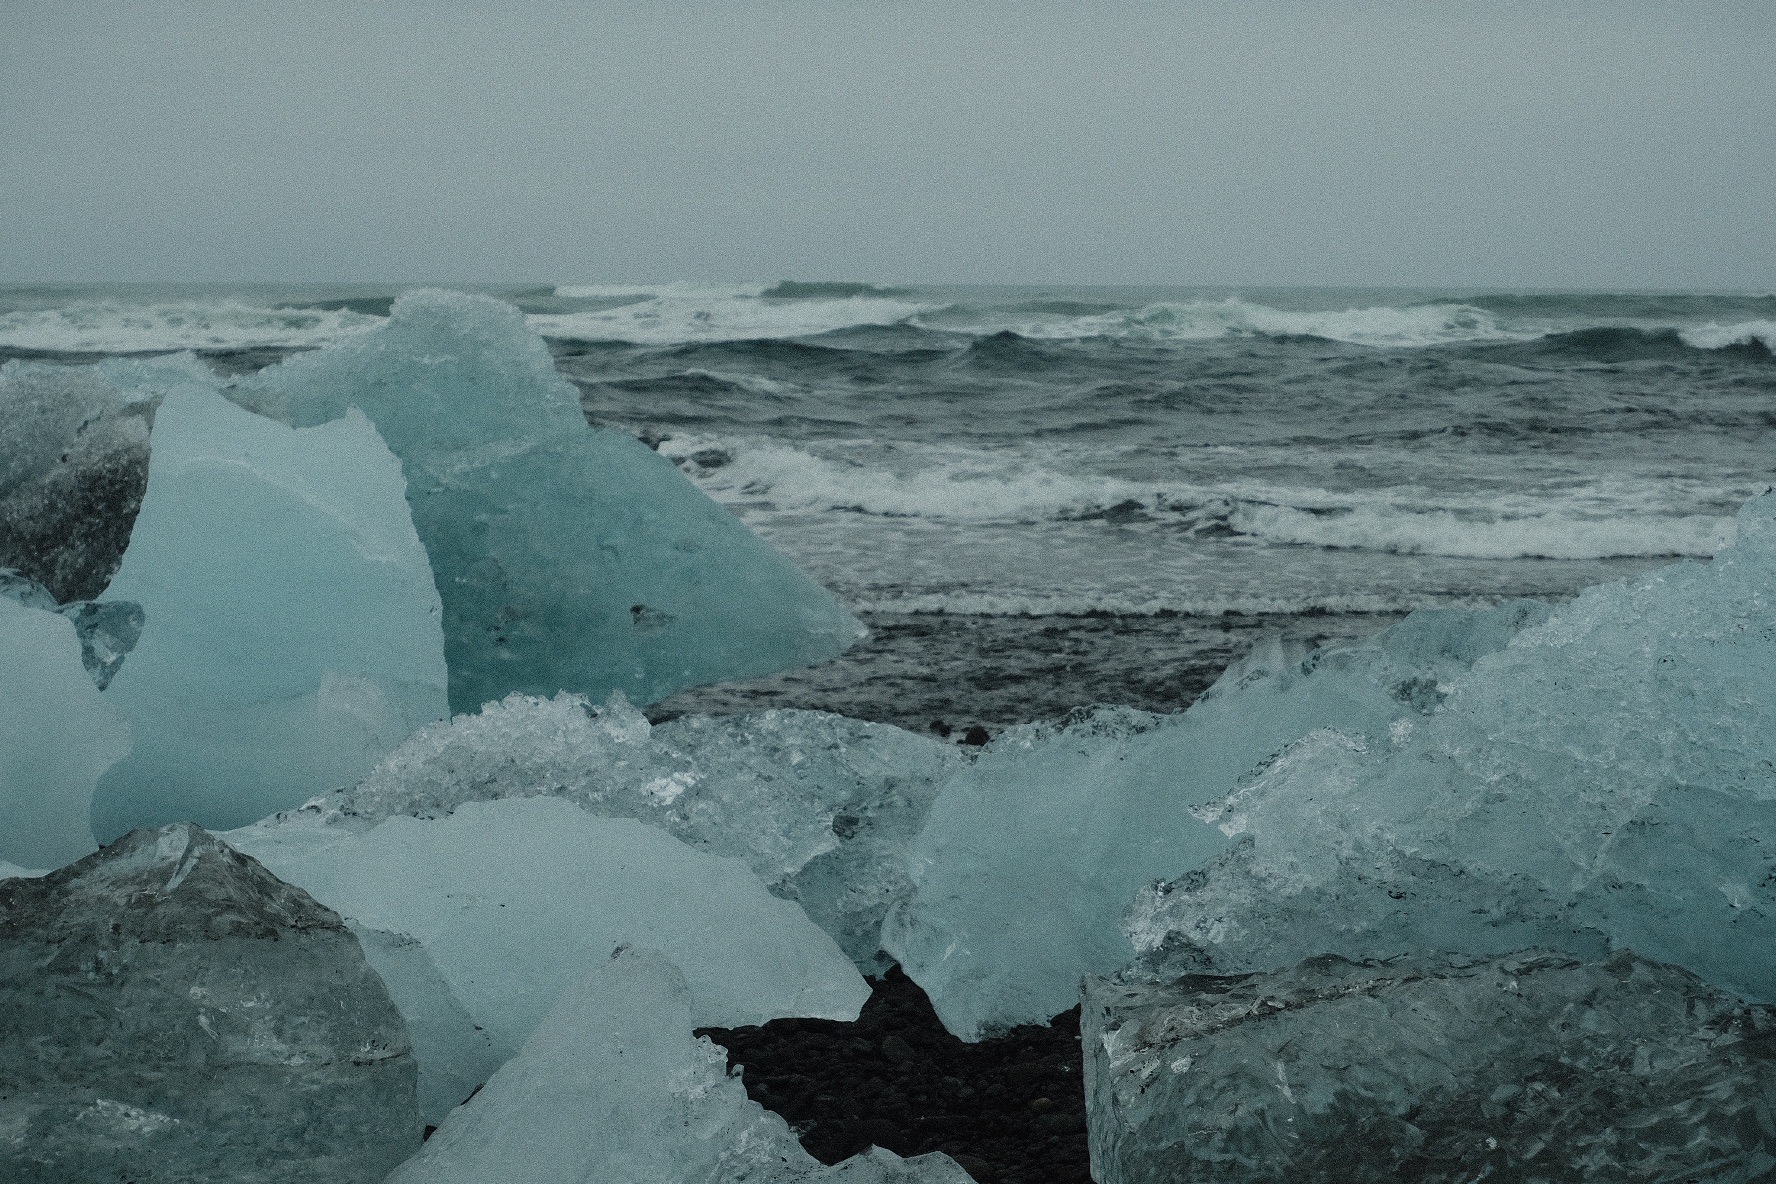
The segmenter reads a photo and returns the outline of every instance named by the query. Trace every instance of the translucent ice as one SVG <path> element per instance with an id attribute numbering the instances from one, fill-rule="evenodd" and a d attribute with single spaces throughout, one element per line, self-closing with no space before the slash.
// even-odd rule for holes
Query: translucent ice
<path id="1" fill-rule="evenodd" d="M 421 1126 L 414 1099 L 415 1069 L 400 1015 L 340 919 L 197 827 L 182 824 L 138 832 L 43 878 L 0 880 L 0 1179 L 17 1184 L 113 1184 L 117 1181 L 227 1181 L 231 1184 L 373 1184 L 420 1146 Z"/>
<path id="2" fill-rule="evenodd" d="M 548 794 L 576 802 L 595 813 L 650 821 L 697 849 L 744 860 L 779 896 L 798 901 L 866 971 L 886 969 L 878 951 L 880 923 L 890 901 L 907 891 L 903 857 L 942 781 L 964 761 L 957 748 L 895 728 L 812 711 L 774 711 L 730 717 L 686 717 L 654 728 L 618 694 L 594 711 L 582 697 L 562 694 L 548 700 L 517 695 L 417 733 L 387 757 L 362 783 L 325 804 L 363 822 L 397 814 L 438 818 L 467 801 Z"/>
<path id="3" fill-rule="evenodd" d="M 399 465 L 361 414 L 304 431 L 240 410 L 194 378 L 166 394 L 156 416 L 148 490 L 122 565 L 101 603 L 136 603 L 146 612 L 142 636 L 106 691 L 106 700 L 133 722 L 135 749 L 103 778 L 93 800 L 93 830 L 104 840 L 137 826 L 182 819 L 233 827 L 356 780 L 415 728 L 447 713 L 439 604 L 426 557 L 409 519 Z"/>
<path id="4" fill-rule="evenodd" d="M 1434 954 L 1366 965 L 1323 956 L 1288 970 L 1231 978 L 1201 977 L 1162 982 L 1088 980 L 1082 1022 L 1093 1176 L 1100 1184 L 1170 1184 L 1179 1181 L 1297 1184 L 1407 1181 L 1454 1184 L 1485 1180 L 1761 1182 L 1776 1170 L 1776 1135 L 1767 1104 L 1776 1083 L 1776 1013 L 1730 997 L 1681 970 L 1622 953 L 1605 963 L 1586 963 L 1561 954 L 1524 953 L 1486 960 Z"/>
<path id="5" fill-rule="evenodd" d="M 822 1166 L 802 1148 L 784 1120 L 751 1101 L 738 1078 L 728 1074 L 724 1051 L 692 1035 L 695 1008 L 685 979 L 668 960 L 651 951 L 625 948 L 606 958 L 596 972 L 569 987 L 516 1058 L 499 1070 L 475 1098 L 452 1114 L 419 1153 L 388 1178 L 391 1184 L 722 1184 L 968 1184 L 968 1174 L 941 1153 L 904 1160 L 878 1148 L 833 1167 Z"/>
<path id="6" fill-rule="evenodd" d="M 773 897 L 743 863 L 694 851 L 659 829 L 631 819 L 598 817 L 560 798 L 529 798 L 463 804 L 450 816 L 429 821 L 397 815 L 366 829 L 304 810 L 228 834 L 230 842 L 358 925 L 417 938 L 462 1007 L 487 1031 L 498 1060 L 516 1053 L 561 992 L 623 944 L 643 944 L 666 952 L 690 979 L 699 1025 L 750 1025 L 786 1015 L 854 1020 L 869 989 L 835 944 L 795 904 Z"/>
<path id="7" fill-rule="evenodd" d="M 95 597 L 114 572 L 142 497 L 148 466 L 150 405 L 125 396 L 95 368 L 13 362 L 0 366 L 0 507 L 0 567 L 14 567 L 47 586 L 59 601 Z"/>
<path id="8" fill-rule="evenodd" d="M 1603 941 L 1685 967 L 1719 986 L 1758 1000 L 1776 999 L 1776 724 L 1776 496 L 1765 496 L 1740 511 L 1738 541 L 1707 564 L 1681 563 L 1628 582 L 1595 587 L 1451 680 L 1438 710 L 1377 736 L 1309 735 L 1207 813 L 1237 844 L 1206 869 L 1143 893 L 1127 923 L 1154 966 L 1170 971 L 1264 970 L 1325 951 L 1381 958 L 1424 946 L 1483 953 L 1535 941 L 1586 953 Z"/>
<path id="9" fill-rule="evenodd" d="M 102 699 L 82 662 L 82 650 L 74 624 L 56 612 L 27 606 L 8 596 L 0 596 L 0 858 L 30 867 L 58 867 L 91 852 L 95 845 L 90 819 L 93 791 L 101 775 L 130 750 L 130 727 L 116 709 Z"/>
<path id="10" fill-rule="evenodd" d="M 128 602 L 75 601 L 65 605 L 58 604 L 48 588 L 15 569 L 0 568 L 0 596 L 27 606 L 60 613 L 73 623 L 80 643 L 83 664 L 99 690 L 105 689 L 124 659 L 139 639 L 144 620 L 142 606 Z"/>
<path id="11" fill-rule="evenodd" d="M 1133 955 L 1116 924 L 1130 896 L 1161 869 L 1205 861 L 1225 844 L 1222 835 L 1188 813 L 1168 764 L 1133 764 L 1126 739 L 1153 718 L 1134 711 L 1106 710 L 1061 728 L 1031 726 L 1007 731 L 944 787 L 908 857 L 914 896 L 891 910 L 883 930 L 883 945 L 925 990 L 946 1027 L 964 1040 L 978 1040 L 996 1028 L 1047 1020 L 1077 1003 L 1081 975 L 1114 970 Z M 1115 795 L 1099 792 L 1108 783 Z"/>
<path id="12" fill-rule="evenodd" d="M 1416 614 L 1371 640 L 1305 654 L 1272 642 L 1235 666 L 1184 714 L 1162 718 L 1124 709 L 1105 709 L 1062 726 L 1013 729 L 986 748 L 978 763 L 945 786 L 911 854 L 913 898 L 889 914 L 883 944 L 926 991 L 951 1032 L 975 1040 L 992 1028 L 1045 1020 L 1074 1004 L 1080 975 L 1119 968 L 1135 951 L 1114 930 L 1133 893 L 1165 866 L 1172 877 L 1199 866 L 1221 850 L 1227 840 L 1191 812 L 1231 791 L 1239 777 L 1312 729 L 1334 726 L 1388 736 L 1395 725 L 1435 711 L 1452 679 L 1548 612 L 1543 604 L 1517 602 L 1482 611 L 1433 610 Z"/>
<path id="13" fill-rule="evenodd" d="M 752 676 L 828 659 L 860 637 L 862 627 L 836 600 L 694 487 L 672 464 L 624 433 L 587 427 L 575 388 L 556 372 L 547 349 L 515 309 L 488 298 L 445 292 L 419 292 L 401 297 L 385 327 L 270 368 L 243 385 L 240 396 L 300 424 L 324 423 L 356 405 L 370 416 L 404 465 L 415 522 L 430 554 L 443 598 L 452 709 L 469 712 L 512 691 L 550 695 L 564 688 L 601 700 L 614 689 L 643 704 L 687 686 Z"/>

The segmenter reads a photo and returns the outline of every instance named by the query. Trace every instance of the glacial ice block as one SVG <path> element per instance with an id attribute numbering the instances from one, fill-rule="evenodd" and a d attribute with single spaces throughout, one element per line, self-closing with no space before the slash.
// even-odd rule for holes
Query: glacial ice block
<path id="1" fill-rule="evenodd" d="M 15 569 L 0 567 L 0 596 L 26 606 L 59 613 L 73 623 L 79 641 L 83 664 L 98 690 L 105 690 L 120 664 L 139 639 L 144 617 L 141 606 L 127 602 L 74 601 L 64 605 L 58 603 L 48 588 Z"/>
<path id="2" fill-rule="evenodd" d="M 104 841 L 137 826 L 188 818 L 212 826 L 237 826 L 357 780 L 413 729 L 447 714 L 440 609 L 430 570 L 407 511 L 400 468 L 365 418 L 355 413 L 317 428 L 297 430 L 240 409 L 193 380 L 167 394 L 157 413 L 147 493 L 122 565 L 101 603 L 138 603 L 146 615 L 141 637 L 106 691 L 106 700 L 133 723 L 135 750 L 102 779 L 93 800 L 93 830 Z"/>
<path id="3" fill-rule="evenodd" d="M 795 904 L 771 896 L 743 863 L 694 851 L 659 829 L 631 819 L 597 817 L 568 801 L 543 797 L 463 804 L 448 817 L 428 821 L 398 815 L 362 831 L 304 810 L 229 833 L 227 840 L 358 925 L 418 939 L 463 1008 L 487 1031 L 500 1061 L 517 1051 L 562 991 L 624 944 L 647 945 L 668 954 L 689 978 L 700 1026 L 739 1026 L 790 1016 L 854 1020 L 868 994 L 868 986 L 834 943 Z"/>
<path id="4" fill-rule="evenodd" d="M 30 607 L 0 594 L 0 859 L 30 867 L 59 867 L 95 849 L 90 817 L 94 788 L 102 774 L 130 751 L 130 727 L 118 711 L 101 697 L 83 665 L 75 625 L 56 612 Z"/>
<path id="5" fill-rule="evenodd" d="M 784 1120 L 749 1099 L 738 1077 L 729 1075 L 723 1050 L 692 1034 L 694 1006 L 686 980 L 668 960 L 651 950 L 622 948 L 566 990 L 516 1058 L 502 1067 L 472 1100 L 455 1111 L 415 1156 L 388 1177 L 390 1184 L 690 1184 L 970 1184 L 968 1174 L 940 1152 L 905 1161 L 879 1148 L 829 1168 L 804 1151 Z"/>
<path id="6" fill-rule="evenodd" d="M 1762 1002 L 1776 997 L 1776 686 L 1776 499 L 1766 495 L 1740 511 L 1737 540 L 1706 565 L 1688 562 L 1589 590 L 1452 679 L 1433 714 L 1400 721 L 1386 736 L 1309 735 L 1204 814 L 1237 840 L 1226 854 L 1188 877 L 1144 891 L 1127 917 L 1128 930 L 1155 973 L 1234 973 L 1268 969 L 1323 952 L 1384 958 L 1422 947 L 1479 953 L 1536 943 L 1587 954 L 1601 942 L 1684 967 L 1721 987 Z"/>
<path id="7" fill-rule="evenodd" d="M 1106 709 L 1061 728 L 1034 725 L 1008 730 L 944 787 L 908 857 L 913 896 L 891 908 L 883 929 L 883 946 L 926 992 L 947 1029 L 964 1040 L 977 1041 L 997 1028 L 1045 1021 L 1076 1004 L 1082 975 L 1115 970 L 1134 955 L 1117 922 L 1134 892 L 1165 869 L 1202 863 L 1226 844 L 1222 834 L 1190 815 L 1167 763 L 1136 763 L 1125 741 L 1153 717 L 1127 709 Z M 1107 781 L 1115 785 L 1115 794 L 1098 792 Z"/>
<path id="8" fill-rule="evenodd" d="M 866 972 L 887 968 L 878 948 L 881 922 L 889 903 L 907 892 L 904 856 L 942 782 L 965 760 L 957 748 L 893 727 L 813 711 L 775 711 L 727 717 L 687 717 L 654 727 L 618 693 L 596 710 L 578 696 L 561 694 L 549 700 L 515 694 L 472 714 L 423 729 L 397 748 L 362 783 L 328 800 L 328 806 L 358 821 L 379 821 L 394 814 L 439 818 L 467 801 L 547 794 L 575 802 L 594 813 L 649 821 L 697 849 L 744 860 L 775 894 L 799 902 Z"/>
<path id="9" fill-rule="evenodd" d="M 834 598 L 694 487 L 672 464 L 623 432 L 588 428 L 574 387 L 556 372 L 547 349 L 514 308 L 482 296 L 419 291 L 399 298 L 386 326 L 266 370 L 243 384 L 238 396 L 301 424 L 322 423 L 358 406 L 371 418 L 404 465 L 415 523 L 430 555 L 443 599 L 452 710 L 464 713 L 514 691 L 549 695 L 566 688 L 600 701 L 615 689 L 644 705 L 684 687 L 764 674 L 831 658 L 862 635 L 862 627 Z"/>
<path id="10" fill-rule="evenodd" d="M 0 510 L 0 567 L 15 568 L 47 586 L 59 601 L 96 597 L 114 572 L 142 498 L 148 470 L 151 405 L 125 396 L 95 367 L 76 367 L 11 361 L 0 367 Z"/>
<path id="11" fill-rule="evenodd" d="M 341 919 L 194 825 L 138 831 L 62 870 L 40 878 L 0 880 L 0 1178 L 11 1184 L 114 1184 L 118 1181 L 226 1181 L 230 1184 L 373 1184 L 419 1147 L 422 1130 L 414 1099 L 415 1069 L 400 1015 Z"/>
<path id="12" fill-rule="evenodd" d="M 1327 955 L 1271 974 L 1156 982 L 1090 979 L 1081 1016 L 1093 1175 L 1098 1184 L 1433 1182 L 1500 1180 L 1745 1182 L 1767 1180 L 1776 1168 L 1776 1134 L 1767 1109 L 1776 1081 L 1776 1013 L 1715 990 L 1691 974 L 1625 953 L 1598 964 L 1559 954 L 1529 952 L 1488 959 L 1426 954 L 1383 963 L 1354 963 Z"/>

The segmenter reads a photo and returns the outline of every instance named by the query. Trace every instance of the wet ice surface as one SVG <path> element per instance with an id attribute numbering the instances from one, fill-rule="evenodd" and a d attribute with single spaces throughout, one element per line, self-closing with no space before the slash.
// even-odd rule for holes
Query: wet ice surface
<path id="1" fill-rule="evenodd" d="M 101 775 L 129 751 L 130 727 L 117 710 L 101 696 L 82 661 L 82 649 L 75 625 L 62 614 L 0 594 L 0 859 L 28 867 L 58 867 L 90 852 L 96 846 L 90 821 L 92 795 Z"/>
<path id="2" fill-rule="evenodd" d="M 451 1008 L 461 1007 L 491 1042 L 495 1064 L 516 1053 L 562 992 L 626 944 L 645 945 L 669 956 L 689 980 L 698 1024 L 752 1024 L 788 1014 L 853 1019 L 869 991 L 834 941 L 792 903 L 772 896 L 744 863 L 695 851 L 657 828 L 631 819 L 596 817 L 569 801 L 542 797 L 464 803 L 447 817 L 424 820 L 398 814 L 369 827 L 303 810 L 227 834 L 228 841 L 360 927 L 409 936 L 422 944 L 447 993 L 411 960 L 402 968 L 395 1002 L 418 1007 L 414 1018 L 438 1036 L 431 1065 L 421 1048 L 421 1073 L 430 1099 L 487 1057 L 482 1041 L 461 1026 Z"/>
<path id="3" fill-rule="evenodd" d="M 661 827 L 693 848 L 742 860 L 778 895 L 798 902 L 867 971 L 885 966 L 878 952 L 880 923 L 889 903 L 906 892 L 905 852 L 943 781 L 964 762 L 957 748 L 892 727 L 812 711 L 772 711 L 732 717 L 687 717 L 655 728 L 618 693 L 599 708 L 566 693 L 549 700 L 519 695 L 421 731 L 396 750 L 359 785 L 327 801 L 327 808 L 366 823 L 399 813 L 428 818 L 444 816 L 465 802 L 544 795 L 570 800 L 599 815 L 638 819 Z"/>
<path id="4" fill-rule="evenodd" d="M 928 992 L 947 1026 L 965 1039 L 977 1039 L 994 1028 L 1041 1021 L 1075 1003 L 1080 975 L 1113 971 L 1134 954 L 1110 919 L 1121 917 L 1134 893 L 1156 878 L 1203 866 L 1227 844 L 1228 837 L 1191 808 L 1223 797 L 1243 774 L 1304 733 L 1325 727 L 1385 731 L 1395 719 L 1435 711 L 1443 684 L 1549 611 L 1545 605 L 1520 601 L 1483 611 L 1426 610 L 1363 642 L 1313 651 L 1293 640 L 1273 636 L 1232 667 L 1184 713 L 1161 716 L 1115 707 L 1081 714 L 1064 726 L 1031 725 L 1007 730 L 943 788 L 908 858 L 914 893 L 888 915 L 883 944 Z"/>
<path id="5" fill-rule="evenodd" d="M 0 366 L 0 422 L 7 426 L 0 444 L 0 567 L 15 567 L 65 601 L 95 597 L 104 589 L 123 551 L 147 481 L 152 403 L 128 400 L 96 369 L 13 362 Z"/>
<path id="6" fill-rule="evenodd" d="M 401 1018 L 340 918 L 198 828 L 182 824 L 132 834 L 84 860 L 41 878 L 0 880 L 0 1177 L 12 1184 L 95 1184 L 212 1180 L 243 1184 L 372 1184 L 419 1147 L 421 1128 L 414 1095 L 415 1067 Z"/>
<path id="7" fill-rule="evenodd" d="M 432 572 L 408 514 L 400 466 L 362 414 L 298 431 L 235 407 L 207 385 L 201 374 L 176 375 L 156 414 L 148 489 L 120 568 L 100 603 L 138 605 L 145 616 L 141 636 L 105 692 L 105 700 L 131 721 L 134 749 L 103 778 L 93 800 L 94 831 L 105 841 L 139 825 L 190 819 L 212 826 L 237 826 L 358 778 L 413 729 L 446 713 L 444 649 Z"/>
<path id="8" fill-rule="evenodd" d="M 382 327 L 243 379 L 234 396 L 299 424 L 323 423 L 356 406 L 371 418 L 403 464 L 416 524 L 439 578 L 450 669 L 452 710 L 472 711 L 513 691 L 550 695 L 565 688 L 601 700 L 615 689 L 644 704 L 689 685 L 760 675 L 829 658 L 857 640 L 862 628 L 834 597 L 706 497 L 669 463 L 624 432 L 587 427 L 576 389 L 556 372 L 548 350 L 515 309 L 488 298 L 441 291 L 403 295 Z"/>
<path id="9" fill-rule="evenodd" d="M 1159 983 L 1122 979 L 1088 981 L 1082 1022 L 1094 1178 L 1101 1184 L 1170 1184 L 1180 1180 L 1303 1184 L 1403 1180 L 1455 1184 L 1484 1179 L 1581 1181 L 1762 1180 L 1776 1167 L 1776 1133 L 1767 1114 L 1776 1077 L 1776 1012 L 1744 1003 L 1681 970 L 1624 954 L 1597 964 L 1558 954 L 1522 953 L 1494 959 L 1428 954 L 1366 965 L 1323 956 L 1291 969 L 1231 978 L 1197 977 Z"/>
<path id="10" fill-rule="evenodd" d="M 695 1181 L 733 1184 L 967 1184 L 968 1176 L 945 1156 L 936 1154 L 905 1160 L 878 1149 L 834 1167 L 824 1166 L 805 1151 L 782 1118 L 749 1100 L 739 1078 L 729 1075 L 723 1051 L 693 1034 L 693 992 L 673 963 L 652 950 L 620 949 L 567 990 L 517 1056 L 498 1071 L 475 1098 L 451 1114 L 421 1152 L 390 1176 L 390 1184 L 484 1184 L 491 1179 L 521 1184 L 658 1184 Z"/>
<path id="11" fill-rule="evenodd" d="M 1588 591 L 1436 688 L 1438 704 L 1428 716 L 1404 712 L 1383 729 L 1319 731 L 1305 737 L 1204 813 L 1236 841 L 1231 851 L 1195 872 L 1144 894 L 1128 915 L 1128 930 L 1158 973 L 1261 971 L 1324 952 L 1375 958 L 1426 948 L 1489 954 L 1546 943 L 1588 954 L 1606 944 L 1684 966 L 1716 985 L 1759 1001 L 1776 998 L 1776 855 L 1767 839 L 1776 825 L 1776 720 L 1768 688 L 1776 684 L 1776 630 L 1771 609 L 1776 579 L 1776 497 L 1764 497 L 1740 512 L 1739 541 L 1706 565 L 1684 563 Z"/>

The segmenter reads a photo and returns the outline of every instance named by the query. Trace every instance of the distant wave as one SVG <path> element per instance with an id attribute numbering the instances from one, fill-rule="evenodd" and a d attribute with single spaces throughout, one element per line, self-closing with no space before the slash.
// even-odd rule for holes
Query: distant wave
<path id="1" fill-rule="evenodd" d="M 1209 340 L 1231 336 L 1311 337 L 1353 344 L 1381 347 L 1426 347 L 1460 342 L 1510 339 L 1516 335 L 1501 327 L 1493 313 L 1467 304 L 1430 304 L 1401 307 L 1382 306 L 1341 310 L 1297 311 L 1279 309 L 1233 297 L 1221 300 L 1156 303 L 1137 308 L 1074 317 L 1034 320 L 1011 326 L 1020 336 L 1051 339 L 1104 337 L 1154 341 Z"/>
<path id="2" fill-rule="evenodd" d="M 815 452 L 770 439 L 727 440 L 686 435 L 659 444 L 705 491 L 744 512 L 838 512 L 972 524 L 1104 521 L 1123 524 L 1148 524 L 1200 538 L 1241 539 L 1263 544 L 1479 559 L 1537 558 L 1583 560 L 1625 557 L 1711 556 L 1734 537 L 1732 516 L 1651 509 L 1653 493 L 1541 499 L 1525 496 L 1470 505 L 1455 505 L 1414 491 L 1384 489 L 1357 493 L 1251 484 L 1159 484 L 1063 471 L 1013 453 L 937 446 L 886 453 Z"/>
<path id="3" fill-rule="evenodd" d="M 1758 345 L 1766 352 L 1776 352 L 1776 320 L 1758 320 L 1726 324 L 1714 322 L 1681 330 L 1678 336 L 1688 344 L 1699 348 L 1715 350 Z"/>
<path id="4" fill-rule="evenodd" d="M 303 348 L 319 346 L 380 326 L 385 319 L 349 308 L 259 307 L 230 301 L 133 304 L 110 302 L 81 302 L 50 309 L 0 312 L 0 346 L 32 351 L 82 353 L 131 353 L 184 350 L 240 350 L 256 348 Z"/>
<path id="5" fill-rule="evenodd" d="M 559 285 L 555 293 L 560 298 L 600 302 L 601 308 L 530 315 L 526 321 L 543 336 L 576 341 L 620 341 L 648 345 L 802 337 L 854 327 L 900 324 L 939 305 L 853 291 L 826 295 L 807 290 L 781 296 L 762 286 L 708 286 L 675 284 L 655 287 L 588 286 Z"/>

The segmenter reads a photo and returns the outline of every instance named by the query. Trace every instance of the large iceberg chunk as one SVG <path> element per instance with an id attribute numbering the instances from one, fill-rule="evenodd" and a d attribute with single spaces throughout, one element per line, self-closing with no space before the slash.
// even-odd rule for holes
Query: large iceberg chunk
<path id="1" fill-rule="evenodd" d="M 743 863 L 694 851 L 657 828 L 627 818 L 600 818 L 567 801 L 547 797 L 466 803 L 449 816 L 429 821 L 398 815 L 365 829 L 306 810 L 229 833 L 227 840 L 360 926 L 408 936 L 421 943 L 453 996 L 487 1034 L 497 1061 L 515 1054 L 563 990 L 627 943 L 658 948 L 682 967 L 691 985 L 698 1025 L 738 1027 L 788 1015 L 855 1020 L 869 988 L 832 940 L 790 902 L 773 897 Z M 449 1054 L 453 1064 L 481 1055 L 457 1045 Z"/>
<path id="2" fill-rule="evenodd" d="M 1306 653 L 1274 641 L 1259 647 L 1181 715 L 1158 717 L 1125 709 L 1105 709 L 1060 727 L 1035 726 L 1010 730 L 944 788 L 911 854 L 914 897 L 890 913 L 882 942 L 925 989 L 948 1027 L 966 1039 L 977 1039 L 992 1028 L 1043 1021 L 1073 1004 L 1080 975 L 1117 969 L 1136 952 L 1112 930 L 1134 893 L 1164 865 L 1171 877 L 1198 867 L 1224 848 L 1225 838 L 1194 816 L 1230 792 L 1241 777 L 1314 728 L 1337 727 L 1386 736 L 1437 709 L 1454 678 L 1548 613 L 1547 605 L 1520 601 L 1481 611 L 1433 610 L 1417 613 L 1368 641 Z"/>
<path id="3" fill-rule="evenodd" d="M 1088 982 L 1082 1020 L 1093 1176 L 1100 1184 L 1298 1182 L 1540 1180 L 1761 1182 L 1776 1170 L 1776 1128 L 1768 1114 L 1776 1083 L 1776 1012 L 1729 997 L 1682 970 L 1622 954 L 1600 964 L 1556 954 L 1522 953 L 1488 960 L 1423 954 L 1380 964 L 1321 957 L 1284 971 L 1230 978 L 1199 977 L 1161 983 L 1099 979 Z"/>
<path id="4" fill-rule="evenodd" d="M 43 878 L 0 880 L 0 1178 L 12 1184 L 113 1184 L 117 1181 L 228 1181 L 232 1184 L 373 1184 L 420 1146 L 421 1127 L 415 1103 L 415 1068 L 401 1017 L 340 918 L 195 826 L 140 831 Z"/>
<path id="5" fill-rule="evenodd" d="M 863 628 L 835 599 L 694 487 L 672 464 L 622 432 L 588 428 L 574 387 L 557 373 L 545 346 L 515 309 L 486 297 L 420 291 L 399 298 L 386 326 L 262 372 L 244 384 L 239 395 L 299 424 L 324 423 L 356 405 L 369 415 L 404 465 L 415 522 L 429 552 L 443 597 L 452 709 L 469 712 L 512 691 L 550 695 L 564 688 L 600 700 L 618 688 L 636 703 L 652 702 L 682 687 L 759 675 L 832 658 L 860 636 Z"/>
<path id="6" fill-rule="evenodd" d="M 883 929 L 883 945 L 926 992 L 947 1029 L 965 1040 L 979 1040 L 996 1028 L 1043 1022 L 1076 1004 L 1081 976 L 1115 970 L 1133 955 L 1116 924 L 1131 895 L 1163 869 L 1205 861 L 1226 844 L 1222 834 L 1189 814 L 1168 763 L 1134 763 L 1126 739 L 1153 719 L 1133 710 L 1111 709 L 1061 727 L 1031 726 L 1007 731 L 944 787 L 908 858 L 914 896 L 891 910 Z M 1114 795 L 1099 792 L 1107 782 L 1116 786 Z"/>
<path id="7" fill-rule="evenodd" d="M 896 728 L 813 711 L 774 711 L 731 717 L 689 717 L 654 727 L 617 692 L 599 709 L 566 692 L 548 700 L 515 694 L 478 712 L 421 730 L 388 756 L 362 783 L 325 803 L 351 819 L 370 823 L 397 814 L 438 818 L 469 801 L 547 794 L 573 801 L 596 814 L 636 818 L 659 826 L 696 849 L 744 860 L 775 894 L 800 902 L 862 968 L 874 972 L 887 968 L 878 948 L 881 921 L 890 902 L 907 891 L 904 856 L 942 782 L 965 760 L 956 748 Z"/>
<path id="8" fill-rule="evenodd" d="M 948 1157 L 935 1153 L 906 1161 L 878 1148 L 832 1168 L 821 1165 L 802 1148 L 783 1119 L 749 1100 L 739 1079 L 727 1073 L 725 1054 L 705 1038 L 693 1038 L 694 994 L 673 964 L 652 951 L 624 948 L 607 957 L 595 972 L 566 991 L 516 1058 L 500 1069 L 472 1101 L 452 1113 L 421 1151 L 390 1176 L 388 1184 L 687 1184 L 966 1184 L 969 1176 Z"/>
<path id="9" fill-rule="evenodd" d="M 16 568 L 48 587 L 59 601 L 96 597 L 116 569 L 144 491 L 149 462 L 149 403 L 124 396 L 97 368 L 12 362 L 0 366 L 0 471 L 0 567 Z"/>
<path id="10" fill-rule="evenodd" d="M 139 604 L 146 616 L 140 639 L 105 693 L 134 726 L 134 751 L 103 778 L 93 799 L 93 829 L 102 841 L 139 826 L 187 818 L 212 826 L 237 826 L 358 779 L 415 728 L 447 714 L 440 609 L 429 566 L 407 511 L 400 466 L 361 414 L 301 431 L 239 409 L 193 377 L 167 393 L 156 415 L 148 490 L 122 565 L 102 602 Z"/>
<path id="11" fill-rule="evenodd" d="M 142 606 L 127 602 L 74 601 L 65 605 L 59 604 L 48 588 L 15 569 L 0 568 L 0 596 L 26 606 L 59 613 L 74 625 L 80 645 L 83 664 L 98 690 L 105 690 L 120 664 L 139 639 L 144 620 Z"/>
<path id="12" fill-rule="evenodd" d="M 121 715 L 100 696 L 82 663 L 82 649 L 73 624 L 59 613 L 29 606 L 0 594 L 0 859 L 30 867 L 57 867 L 89 853 L 95 845 L 90 819 L 94 788 L 102 774 L 130 750 L 130 728 Z"/>
<path id="13" fill-rule="evenodd" d="M 1433 715 L 1401 721 L 1383 737 L 1322 732 L 1305 738 L 1207 813 L 1238 843 L 1207 869 L 1143 893 L 1128 919 L 1130 932 L 1156 971 L 1229 973 L 1274 968 L 1320 952 L 1383 958 L 1421 947 L 1484 953 L 1536 942 L 1588 954 L 1604 941 L 1685 967 L 1717 985 L 1761 1001 L 1776 997 L 1776 640 L 1776 496 L 1765 496 L 1741 510 L 1737 541 L 1707 564 L 1682 563 L 1627 582 L 1592 588 L 1453 680 Z"/>

